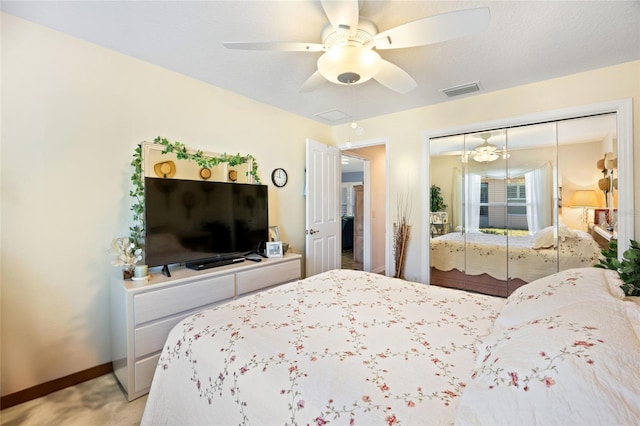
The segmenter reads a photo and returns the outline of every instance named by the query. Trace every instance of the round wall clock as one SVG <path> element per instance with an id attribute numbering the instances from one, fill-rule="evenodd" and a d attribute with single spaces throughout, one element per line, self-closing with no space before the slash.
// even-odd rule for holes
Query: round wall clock
<path id="1" fill-rule="evenodd" d="M 285 186 L 288 180 L 288 176 L 286 171 L 282 168 L 278 168 L 274 169 L 271 175 L 272 180 L 273 184 L 277 187 L 281 187 Z"/>

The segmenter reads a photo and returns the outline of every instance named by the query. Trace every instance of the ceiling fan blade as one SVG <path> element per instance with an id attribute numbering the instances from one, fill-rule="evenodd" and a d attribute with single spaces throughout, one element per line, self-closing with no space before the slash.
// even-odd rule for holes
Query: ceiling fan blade
<path id="1" fill-rule="evenodd" d="M 358 0 L 321 0 L 322 6 L 332 26 L 337 30 L 342 29 L 351 35 L 354 35 L 357 31 L 359 19 L 359 9 Z"/>
<path id="2" fill-rule="evenodd" d="M 224 42 L 223 44 L 227 49 L 250 50 L 279 51 L 287 51 L 296 52 L 300 51 L 319 52 L 324 50 L 323 44 L 298 42 Z"/>
<path id="3" fill-rule="evenodd" d="M 299 92 L 310 92 L 314 90 L 321 85 L 327 82 L 327 81 L 322 75 L 319 71 L 314 72 L 304 83 Z"/>
<path id="4" fill-rule="evenodd" d="M 373 78 L 380 83 L 390 89 L 402 94 L 406 93 L 414 89 L 417 85 L 416 81 L 405 71 L 396 65 L 386 60 L 382 60 L 380 69 Z"/>
<path id="5" fill-rule="evenodd" d="M 436 43 L 482 32 L 488 28 L 491 17 L 489 8 L 483 7 L 456 11 L 424 18 L 395 27 L 380 33 L 373 38 L 377 49 L 391 49 L 412 47 Z"/>

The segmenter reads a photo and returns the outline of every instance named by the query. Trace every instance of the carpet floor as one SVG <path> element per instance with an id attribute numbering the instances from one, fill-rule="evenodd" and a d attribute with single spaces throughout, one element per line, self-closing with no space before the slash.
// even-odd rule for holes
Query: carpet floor
<path id="1" fill-rule="evenodd" d="M 106 374 L 95 379 L 64 389 L 34 400 L 0 411 L 0 425 L 5 426 L 23 425 L 30 426 L 50 425 L 79 426 L 120 426 L 139 425 L 148 397 L 144 396 L 128 403 L 113 374 Z"/>

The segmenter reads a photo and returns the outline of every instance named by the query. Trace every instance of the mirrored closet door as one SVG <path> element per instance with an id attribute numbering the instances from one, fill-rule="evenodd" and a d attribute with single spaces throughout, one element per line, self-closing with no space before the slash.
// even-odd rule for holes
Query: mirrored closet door
<path id="1" fill-rule="evenodd" d="M 430 283 L 506 297 L 517 288 L 536 279 L 568 268 L 593 265 L 597 262 L 602 246 L 593 237 L 601 227 L 609 229 L 612 235 L 615 230 L 616 192 L 616 113 L 589 117 L 496 129 L 430 139 L 430 187 L 442 196 L 441 203 L 431 204 L 442 211 L 430 211 Z"/>

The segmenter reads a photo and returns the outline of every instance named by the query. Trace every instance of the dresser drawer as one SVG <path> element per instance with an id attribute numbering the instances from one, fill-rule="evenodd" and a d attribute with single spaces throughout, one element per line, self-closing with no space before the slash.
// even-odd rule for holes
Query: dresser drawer
<path id="1" fill-rule="evenodd" d="M 155 355 L 141 360 L 135 363 L 134 384 L 134 392 L 139 392 L 148 390 L 150 386 L 156 369 L 160 354 Z"/>
<path id="2" fill-rule="evenodd" d="M 179 315 L 161 321 L 155 322 L 135 329 L 135 344 L 134 353 L 135 359 L 161 350 L 171 329 L 188 315 Z"/>
<path id="3" fill-rule="evenodd" d="M 134 355 L 135 359 L 162 350 L 167 337 L 172 328 L 184 319 L 189 316 L 204 309 L 217 305 L 222 302 L 217 302 L 213 304 L 200 307 L 194 310 L 158 321 L 154 322 L 135 328 L 135 340 Z"/>
<path id="4" fill-rule="evenodd" d="M 134 296 L 134 321 L 136 325 L 203 306 L 209 305 L 215 302 L 234 297 L 234 275 L 225 275 L 200 281 L 140 294 Z"/>
<path id="5" fill-rule="evenodd" d="M 274 285 L 296 280 L 300 278 L 300 261 L 292 261 L 284 262 L 256 269 L 246 271 L 238 272 L 236 278 L 238 295 L 239 295 Z"/>

